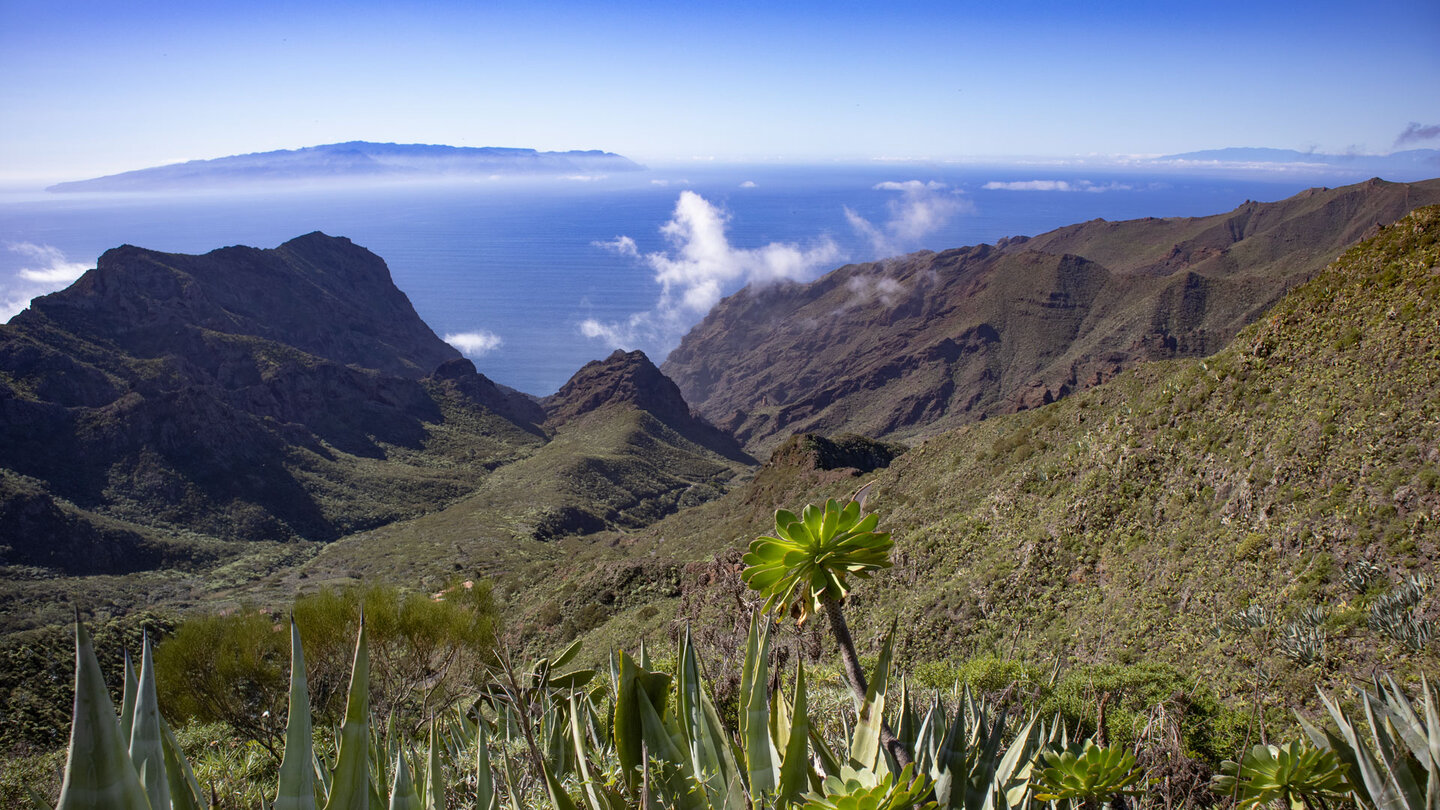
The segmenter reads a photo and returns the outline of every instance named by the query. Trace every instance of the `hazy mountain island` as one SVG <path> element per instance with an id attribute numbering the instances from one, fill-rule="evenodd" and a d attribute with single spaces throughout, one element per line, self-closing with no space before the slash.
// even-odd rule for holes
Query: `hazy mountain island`
<path id="1" fill-rule="evenodd" d="M 1162 156 L 1157 161 L 1166 162 L 1211 163 L 1225 165 L 1240 165 L 1263 164 L 1320 166 L 1386 176 L 1409 175 L 1419 171 L 1422 176 L 1433 176 L 1440 171 L 1440 150 L 1425 148 L 1399 151 L 1384 155 L 1366 154 L 1331 154 L 1272 148 L 1232 147 Z"/>
<path id="2" fill-rule="evenodd" d="M 618 154 L 600 151 L 539 152 L 531 148 L 459 147 L 441 145 L 352 142 L 224 157 L 149 168 L 85 180 L 59 183 L 46 189 L 53 192 L 123 191 L 128 192 L 191 190 L 225 186 L 328 181 L 382 181 L 504 176 L 591 174 L 642 170 L 641 166 Z"/>

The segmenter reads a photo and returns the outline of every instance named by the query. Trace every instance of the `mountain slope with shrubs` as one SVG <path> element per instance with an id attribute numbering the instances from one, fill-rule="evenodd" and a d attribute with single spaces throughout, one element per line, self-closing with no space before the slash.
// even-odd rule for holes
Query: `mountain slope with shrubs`
<path id="1" fill-rule="evenodd" d="M 1431 584 L 1440 552 L 1440 207 L 1417 210 L 1348 252 L 1211 357 L 1144 364 L 1090 391 L 1030 411 L 985 421 L 921 442 L 874 473 L 819 469 L 787 450 L 740 490 L 621 540 L 632 557 L 669 558 L 679 573 L 673 598 L 650 600 L 650 615 L 687 619 L 700 628 L 724 623 L 744 597 L 733 580 L 744 544 L 765 531 L 765 510 L 846 494 L 864 480 L 874 481 L 869 503 L 895 538 L 894 569 L 852 595 L 857 637 L 874 638 L 898 618 L 897 660 L 908 666 L 996 657 L 1074 665 L 1164 664 L 1199 677 L 1242 705 L 1260 699 L 1283 724 L 1285 704 L 1312 701 L 1315 686 L 1335 687 L 1386 669 L 1405 679 L 1440 667 L 1440 642 L 1430 641 L 1440 612 Z M 591 633 L 597 638 L 633 638 L 640 626 L 663 632 L 634 602 Z"/>

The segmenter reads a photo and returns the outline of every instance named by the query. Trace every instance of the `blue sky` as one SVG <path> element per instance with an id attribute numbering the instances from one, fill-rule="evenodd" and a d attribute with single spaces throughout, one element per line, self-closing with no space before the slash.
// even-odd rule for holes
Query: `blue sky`
<path id="1" fill-rule="evenodd" d="M 612 150 L 651 164 L 701 159 L 802 161 L 1162 154 L 1232 145 L 1388 153 L 1409 124 L 1440 125 L 1440 2 L 1430 0 L 1358 3 L 1239 3 L 915 2 L 597 3 L 213 2 L 93 2 L 0 0 L 0 181 L 75 179 L 181 160 L 353 140 Z M 1440 136 L 1401 143 L 1398 148 L 1440 147 Z"/>

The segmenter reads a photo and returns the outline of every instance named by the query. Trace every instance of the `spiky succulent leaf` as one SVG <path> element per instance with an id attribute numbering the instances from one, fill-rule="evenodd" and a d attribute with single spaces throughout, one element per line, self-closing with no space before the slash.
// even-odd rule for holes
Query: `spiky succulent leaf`
<path id="1" fill-rule="evenodd" d="M 368 810 L 371 796 L 370 778 L 369 681 L 369 661 L 365 622 L 362 614 L 358 635 L 346 711 L 338 745 L 339 751 L 325 810 Z"/>
<path id="2" fill-rule="evenodd" d="M 171 810 L 201 810 L 207 805 L 204 795 L 182 750 L 172 730 L 162 716 L 160 720 L 166 772 L 169 783 L 169 791 L 171 799 Z"/>
<path id="3" fill-rule="evenodd" d="M 286 738 L 273 810 L 315 810 L 315 781 L 312 727 L 305 662 L 298 626 L 291 618 L 292 666 Z"/>
<path id="4" fill-rule="evenodd" d="M 798 801 L 809 783 L 812 769 L 807 754 L 807 745 L 810 732 L 805 676 L 803 662 L 797 662 L 797 672 L 786 746 L 781 764 L 780 774 L 775 803 L 779 807 Z"/>
<path id="5" fill-rule="evenodd" d="M 444 781 L 439 749 L 437 742 L 438 733 L 436 720 L 432 718 L 430 724 L 424 780 L 421 784 L 422 792 L 422 810 L 445 810 L 446 806 Z"/>
<path id="6" fill-rule="evenodd" d="M 769 624 L 758 615 L 752 617 L 747 642 L 747 650 L 743 665 L 740 690 L 740 728 L 742 745 L 751 796 L 756 797 L 775 790 L 779 779 L 779 756 L 769 732 L 770 705 L 768 692 Z"/>
<path id="7" fill-rule="evenodd" d="M 129 745 L 130 758 L 139 772 L 152 808 L 170 808 L 169 782 L 165 766 L 164 745 L 155 682 L 152 648 L 147 633 L 144 637 L 142 648 L 142 662 L 135 702 L 134 716 Z"/>
<path id="8" fill-rule="evenodd" d="M 55 810 L 77 810 L 100 807 L 122 810 L 150 810 L 149 801 L 128 753 L 128 746 L 121 738 L 116 712 L 96 659 L 90 635 L 76 618 L 76 675 L 71 737 L 61 790 Z"/>
<path id="9" fill-rule="evenodd" d="M 424 810 L 409 768 L 408 759 L 402 750 L 397 750 L 395 756 L 393 785 L 388 806 L 390 810 Z"/>
<path id="10" fill-rule="evenodd" d="M 499 810 L 499 794 L 496 788 L 490 757 L 487 722 L 482 715 L 477 718 L 475 739 L 476 751 L 476 810 Z"/>
<path id="11" fill-rule="evenodd" d="M 884 721 L 889 670 L 896 627 L 893 623 L 883 642 L 876 666 L 869 681 L 864 704 L 860 708 L 850 750 L 850 758 L 854 767 L 878 771 L 883 763 L 881 736 L 881 727 Z"/>

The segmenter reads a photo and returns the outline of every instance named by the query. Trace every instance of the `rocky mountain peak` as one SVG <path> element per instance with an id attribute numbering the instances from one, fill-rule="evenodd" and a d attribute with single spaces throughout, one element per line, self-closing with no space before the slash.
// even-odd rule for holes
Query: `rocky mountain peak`
<path id="1" fill-rule="evenodd" d="M 182 356 L 204 365 L 207 357 L 206 334 L 276 341 L 329 361 L 414 379 L 421 378 L 444 362 L 460 356 L 458 351 L 441 341 L 419 317 L 407 297 L 394 284 L 383 259 L 347 239 L 314 232 L 267 250 L 235 245 L 200 255 L 171 254 L 125 245 L 105 252 L 94 268 L 68 289 L 39 298 L 11 322 L 19 331 L 57 329 L 87 340 L 108 343 L 138 358 Z"/>
<path id="2" fill-rule="evenodd" d="M 641 350 L 627 352 L 618 349 L 605 359 L 587 363 L 555 394 L 542 401 L 551 423 L 563 423 L 610 404 L 625 404 L 647 411 L 667 423 L 687 422 L 694 418 L 677 385 L 661 372 Z"/>

